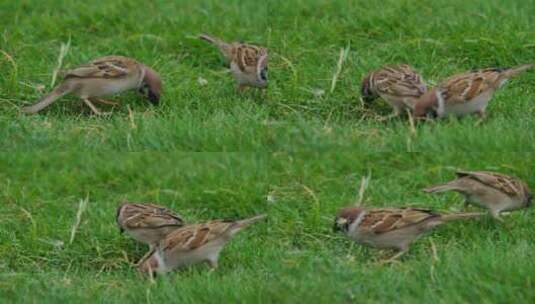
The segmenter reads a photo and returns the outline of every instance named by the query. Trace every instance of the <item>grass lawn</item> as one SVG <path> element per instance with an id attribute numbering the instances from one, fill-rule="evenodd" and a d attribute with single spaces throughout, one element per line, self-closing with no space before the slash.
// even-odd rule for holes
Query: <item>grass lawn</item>
<path id="1" fill-rule="evenodd" d="M 305 0 L 96 1 L 25 0 L 0 2 L 0 150 L 0 299 L 1 303 L 125 303 L 129 302 L 228 303 L 376 303 L 393 302 L 416 303 L 535 303 L 535 239 L 533 210 L 514 212 L 502 226 L 488 218 L 444 226 L 416 243 L 398 265 L 379 265 L 379 261 L 391 253 L 361 247 L 330 231 L 335 211 L 356 200 L 361 177 L 372 175 L 363 199 L 366 206 L 422 206 L 444 211 L 460 211 L 463 198 L 455 194 L 428 196 L 419 189 L 452 178 L 454 168 L 494 170 L 522 177 L 535 189 L 535 98 L 535 72 L 524 73 L 498 92 L 489 107 L 487 121 L 477 126 L 475 117 L 420 124 L 413 131 L 405 118 L 382 123 L 378 118 L 391 112 L 382 100 L 368 106 L 360 103 L 359 80 L 368 71 L 387 63 L 408 62 L 420 70 L 431 85 L 452 74 L 475 68 L 531 63 L 535 57 L 535 6 L 526 0 L 422 0 L 350 1 Z M 139 277 L 132 265 L 147 249 L 118 232 L 114 219 L 116 206 L 123 200 L 152 201 L 174 208 L 191 222 L 220 218 L 239 218 L 267 212 L 268 219 L 241 232 L 224 250 L 216 273 L 201 264 L 157 279 L 155 285 Z M 20 108 L 39 99 L 50 87 L 62 44 L 69 46 L 61 67 L 68 68 L 111 53 L 133 57 L 159 70 L 166 84 L 161 106 L 153 107 L 132 91 L 111 98 L 122 103 L 109 118 L 93 117 L 85 104 L 73 97 L 64 98 L 36 116 L 20 114 Z M 265 45 L 270 49 L 270 86 L 266 96 L 251 91 L 236 95 L 233 82 L 216 50 L 194 37 L 200 32 Z M 71 236 L 81 199 L 88 202 L 72 241 Z M 347 51 L 346 60 L 337 68 L 342 49 Z"/>

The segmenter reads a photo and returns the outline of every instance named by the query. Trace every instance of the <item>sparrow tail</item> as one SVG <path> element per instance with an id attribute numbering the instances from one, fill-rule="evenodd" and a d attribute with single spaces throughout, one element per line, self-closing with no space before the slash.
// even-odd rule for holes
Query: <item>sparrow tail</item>
<path id="1" fill-rule="evenodd" d="M 457 220 L 466 219 L 478 218 L 484 214 L 485 213 L 478 212 L 474 212 L 472 213 L 462 213 L 446 214 L 441 216 L 441 219 L 445 222 L 453 221 Z"/>
<path id="2" fill-rule="evenodd" d="M 44 97 L 37 103 L 31 106 L 25 107 L 21 110 L 26 113 L 33 114 L 38 112 L 45 108 L 54 102 L 58 99 L 72 91 L 71 87 L 68 84 L 64 83 L 59 85 L 50 93 Z"/>
<path id="3" fill-rule="evenodd" d="M 506 78 L 514 77 L 515 76 L 523 72 L 533 68 L 535 67 L 535 64 L 526 64 L 522 65 L 510 68 L 505 71 L 505 74 Z"/>
<path id="4" fill-rule="evenodd" d="M 230 58 L 231 56 L 231 45 L 225 42 L 218 38 L 210 36 L 205 34 L 202 34 L 198 36 L 201 39 L 207 41 L 212 44 L 218 47 L 219 50 L 223 53 L 225 57 Z"/>
<path id="5" fill-rule="evenodd" d="M 236 227 L 238 227 L 241 229 L 246 227 L 261 220 L 262 220 L 268 216 L 266 214 L 262 214 L 257 216 L 256 216 L 246 219 L 237 221 L 236 223 Z"/>
<path id="6" fill-rule="evenodd" d="M 457 189 L 455 186 L 451 185 L 448 183 L 445 184 L 437 185 L 423 189 L 424 192 L 429 193 L 438 193 L 455 190 Z"/>
<path id="7" fill-rule="evenodd" d="M 203 40 L 207 41 L 213 44 L 218 45 L 224 42 L 221 41 L 221 40 L 215 37 L 210 36 L 206 34 L 201 34 L 200 36 L 199 34 L 199 38 Z"/>

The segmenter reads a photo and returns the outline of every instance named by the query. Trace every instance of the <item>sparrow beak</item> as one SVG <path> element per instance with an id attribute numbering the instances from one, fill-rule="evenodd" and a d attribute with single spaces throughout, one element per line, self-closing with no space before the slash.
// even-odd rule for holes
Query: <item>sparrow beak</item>
<path id="1" fill-rule="evenodd" d="M 336 221 L 333 226 L 333 229 L 332 229 L 334 233 L 336 233 L 340 231 L 340 229 L 337 224 Z"/>
<path id="2" fill-rule="evenodd" d="M 151 103 L 155 105 L 159 105 L 160 101 L 160 97 L 159 93 L 157 93 L 149 89 L 148 94 L 148 98 Z"/>
<path id="3" fill-rule="evenodd" d="M 362 98 L 362 100 L 366 103 L 370 103 L 376 99 L 377 98 L 372 97 L 374 96 L 367 95 L 363 95 Z"/>
<path id="4" fill-rule="evenodd" d="M 343 218 L 337 218 L 335 221 L 333 228 L 333 232 L 337 232 L 342 231 L 342 229 L 341 227 L 345 226 L 347 223 L 347 219 Z"/>

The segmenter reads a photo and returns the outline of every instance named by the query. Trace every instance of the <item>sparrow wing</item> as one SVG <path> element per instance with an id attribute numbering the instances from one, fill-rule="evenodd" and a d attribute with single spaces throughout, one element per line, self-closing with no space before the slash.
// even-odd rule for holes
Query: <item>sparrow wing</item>
<path id="1" fill-rule="evenodd" d="M 369 232 L 379 234 L 405 228 L 422 222 L 431 218 L 437 217 L 438 215 L 426 209 L 408 208 L 385 208 L 383 209 L 376 209 L 370 210 L 361 223 L 361 227 L 367 227 Z"/>
<path id="2" fill-rule="evenodd" d="M 259 61 L 263 56 L 267 54 L 267 50 L 263 48 L 260 48 L 256 46 L 245 44 L 239 44 L 235 46 L 235 50 L 233 59 L 241 71 L 247 73 L 253 73 L 257 70 Z M 267 66 L 267 59 L 265 63 Z"/>
<path id="3" fill-rule="evenodd" d="M 457 171 L 456 173 L 458 177 L 465 177 L 467 176 L 480 182 L 486 185 L 496 189 L 509 195 L 517 195 L 523 192 L 527 188 L 522 181 L 512 177 L 494 172 L 482 171 Z"/>
<path id="4" fill-rule="evenodd" d="M 128 229 L 156 229 L 164 227 L 173 226 L 180 227 L 184 225 L 184 221 L 181 216 L 166 208 L 155 204 L 130 204 L 123 207 L 123 213 L 120 217 L 122 220 L 121 226 Z"/>
<path id="5" fill-rule="evenodd" d="M 418 72 L 410 66 L 405 64 L 401 65 L 385 66 L 374 74 L 374 83 L 377 94 L 381 96 L 390 96 L 398 98 L 417 98 L 424 94 L 427 90 L 427 86 Z"/>
<path id="6" fill-rule="evenodd" d="M 499 88 L 501 79 L 500 77 L 502 69 L 485 69 L 456 75 L 449 78 L 438 85 L 446 103 L 451 104 L 461 104 L 469 102 L 473 100 L 480 95 L 487 92 L 492 93 L 498 88 Z"/>
<path id="7" fill-rule="evenodd" d="M 212 241 L 222 236 L 227 232 L 229 228 L 233 226 L 235 222 L 227 222 L 218 220 L 206 223 L 190 225 L 176 230 L 171 233 L 160 243 L 160 247 L 165 251 L 181 251 L 185 252 L 193 250 L 203 246 Z"/>
<path id="8" fill-rule="evenodd" d="M 98 58 L 89 63 L 64 72 L 66 79 L 71 78 L 118 78 L 123 77 L 132 73 L 134 68 L 137 64 L 135 60 L 120 56 L 108 56 L 106 57 Z"/>

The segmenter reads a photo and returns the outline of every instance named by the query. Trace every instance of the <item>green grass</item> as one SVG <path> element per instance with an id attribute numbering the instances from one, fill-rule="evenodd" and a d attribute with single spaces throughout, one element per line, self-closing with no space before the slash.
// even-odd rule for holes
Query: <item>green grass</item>
<path id="1" fill-rule="evenodd" d="M 475 128 L 476 118 L 470 118 L 418 126 L 415 135 L 409 130 L 407 121 L 399 120 L 386 124 L 376 119 L 390 111 L 383 101 L 366 107 L 360 103 L 359 82 L 365 73 L 384 64 L 404 62 L 414 65 L 432 85 L 451 74 L 474 68 L 512 65 L 531 62 L 535 56 L 534 33 L 535 6 L 523 0 L 460 1 L 370 1 L 271 0 L 259 5 L 256 1 L 206 1 L 91 1 L 85 4 L 59 1 L 8 1 L 1 5 L 0 74 L 0 148 L 26 151 L 37 148 L 51 150 L 59 146 L 70 146 L 85 150 L 234 151 L 294 150 L 342 148 L 369 150 L 421 151 L 453 149 L 473 150 L 532 151 L 534 147 L 534 104 L 533 73 L 522 74 L 496 95 L 489 108 L 489 120 Z M 134 57 L 161 72 L 166 85 L 161 107 L 153 107 L 132 91 L 115 97 L 121 104 L 108 119 L 91 117 L 88 108 L 75 98 L 64 98 L 39 115 L 29 117 L 20 113 L 20 107 L 37 101 L 49 88 L 61 45 L 70 40 L 70 48 L 64 60 L 64 68 L 80 64 L 99 56 L 117 54 Z M 231 40 L 240 40 L 266 45 L 270 48 L 270 86 L 267 98 L 249 91 L 241 96 L 235 94 L 233 80 L 225 71 L 222 59 L 215 49 L 194 37 L 200 32 L 207 32 Z M 344 48 L 350 48 L 333 93 L 330 87 L 340 52 Z M 203 87 L 198 84 L 199 77 L 206 79 L 209 85 Z M 322 89 L 326 93 L 318 97 L 310 92 Z M 133 115 L 129 116 L 128 107 L 132 108 Z"/>
<path id="2" fill-rule="evenodd" d="M 383 101 L 365 106 L 359 101 L 359 79 L 368 71 L 387 63 L 407 62 L 418 68 L 431 85 L 454 73 L 480 67 L 503 66 L 532 62 L 535 57 L 535 6 L 525 0 L 378 1 L 270 0 L 261 5 L 257 0 L 147 1 L 23 1 L 0 2 L 0 165 L 0 302 L 31 303 L 83 302 L 122 303 L 126 302 L 297 303 L 381 303 L 385 302 L 424 303 L 534 303 L 535 241 L 533 210 L 512 213 L 503 226 L 487 218 L 444 226 L 417 242 L 399 264 L 385 266 L 378 263 L 387 253 L 359 246 L 330 231 L 336 210 L 355 201 L 361 177 L 371 173 L 371 182 L 365 194 L 366 206 L 422 206 L 452 212 L 461 209 L 462 197 L 454 194 L 427 196 L 419 189 L 452 178 L 454 168 L 495 170 L 519 176 L 535 188 L 535 106 L 534 72 L 525 73 L 500 90 L 490 104 L 488 120 L 476 127 L 477 118 L 418 124 L 414 133 L 405 118 L 383 123 L 377 119 L 391 111 Z M 138 276 L 132 265 L 147 249 L 118 233 L 114 219 L 116 206 L 123 200 L 155 201 L 177 210 L 192 222 L 220 218 L 239 218 L 266 212 L 269 219 L 242 232 L 224 249 L 217 273 L 202 265 L 160 277 L 152 284 Z M 68 96 L 36 116 L 20 114 L 20 108 L 39 99 L 49 88 L 61 45 L 71 41 L 62 67 L 74 66 L 100 56 L 116 54 L 134 57 L 160 71 L 166 85 L 161 106 L 153 107 L 132 91 L 112 98 L 122 103 L 109 118 L 94 117 L 78 99 Z M 194 37 L 200 32 L 265 45 L 270 48 L 270 86 L 266 97 L 251 91 L 238 95 L 217 51 Z M 72 245 L 69 241 L 80 200 L 87 198 L 89 202 Z M 340 53 L 344 48 L 349 50 L 333 92 L 330 88 Z M 209 82 L 204 88 L 197 83 L 200 76 Z M 322 89 L 322 97 L 312 93 Z"/>
<path id="3" fill-rule="evenodd" d="M 200 153 L 91 153 L 3 154 L 0 160 L 0 198 L 2 202 L 0 260 L 0 297 L 11 302 L 112 302 L 155 302 L 168 299 L 182 303 L 217 302 L 271 303 L 276 302 L 293 303 L 303 301 L 315 303 L 346 302 L 464 302 L 529 303 L 534 301 L 533 285 L 535 237 L 532 228 L 535 222 L 532 210 L 517 212 L 507 217 L 507 225 L 500 225 L 487 218 L 475 221 L 450 224 L 419 240 L 399 264 L 387 266 L 378 263 L 391 253 L 361 247 L 330 231 L 336 209 L 354 202 L 362 176 L 371 174 L 371 182 L 365 196 L 366 206 L 414 205 L 449 211 L 461 210 L 462 198 L 458 195 L 429 196 L 419 191 L 423 187 L 449 179 L 453 174 L 452 164 L 464 168 L 497 170 L 513 174 L 530 181 L 535 179 L 532 154 L 468 153 L 461 158 L 456 154 L 342 153 Z M 116 206 L 125 199 L 141 201 L 155 201 L 175 209 L 190 221 L 201 221 L 216 218 L 240 218 L 260 213 L 268 213 L 268 221 L 253 226 L 239 234 L 223 251 L 219 271 L 211 273 L 204 264 L 158 278 L 154 285 L 138 276 L 132 264 L 144 254 L 146 248 L 118 232 L 114 219 Z M 73 243 L 68 243 L 80 200 L 87 197 L 89 201 Z M 438 260 L 433 257 L 433 243 L 436 248 Z"/>

